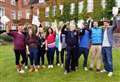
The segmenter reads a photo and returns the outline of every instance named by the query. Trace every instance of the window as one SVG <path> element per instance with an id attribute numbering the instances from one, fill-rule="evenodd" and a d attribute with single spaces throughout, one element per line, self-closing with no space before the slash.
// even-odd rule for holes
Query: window
<path id="1" fill-rule="evenodd" d="M 75 3 L 71 3 L 71 7 L 70 5 L 71 9 L 70 7 L 71 11 L 70 14 L 74 14 L 75 8 Z"/>
<path id="2" fill-rule="evenodd" d="M 120 0 L 116 0 L 116 6 L 120 8 Z"/>
<path id="3" fill-rule="evenodd" d="M 26 11 L 26 19 L 30 19 L 30 10 L 28 8 Z"/>
<path id="4" fill-rule="evenodd" d="M 106 0 L 102 0 L 101 4 L 103 9 L 107 8 L 106 7 Z"/>
<path id="5" fill-rule="evenodd" d="M 1 2 L 5 2 L 5 0 L 0 0 Z"/>
<path id="6" fill-rule="evenodd" d="M 64 6 L 63 5 L 59 5 L 60 13 L 62 16 L 63 12 L 63 8 Z"/>
<path id="7" fill-rule="evenodd" d="M 49 17 L 49 7 L 46 7 L 45 12 L 45 17 Z"/>
<path id="8" fill-rule="evenodd" d="M 88 0 L 87 3 L 88 4 L 87 7 L 87 12 L 93 12 L 93 0 Z"/>
<path id="9" fill-rule="evenodd" d="M 83 7 L 83 1 L 79 2 L 79 13 L 82 13 Z"/>
<path id="10" fill-rule="evenodd" d="M 0 17 L 4 16 L 5 14 L 5 8 L 1 7 L 0 8 Z"/>
<path id="11" fill-rule="evenodd" d="M 14 10 L 12 10 L 11 14 L 11 18 L 14 19 L 16 19 L 16 11 Z"/>
<path id="12" fill-rule="evenodd" d="M 46 1 L 44 0 L 39 0 L 39 3 L 44 3 Z"/>
<path id="13" fill-rule="evenodd" d="M 22 15 L 22 11 L 20 9 L 18 12 L 18 19 L 21 19 Z"/>
<path id="14" fill-rule="evenodd" d="M 23 5 L 27 5 L 28 4 L 28 0 L 23 0 Z"/>
<path id="15" fill-rule="evenodd" d="M 11 0 L 11 5 L 15 5 L 14 6 L 16 5 L 16 1 L 15 0 Z"/>
<path id="16" fill-rule="evenodd" d="M 54 5 L 53 8 L 53 16 L 57 15 L 56 14 L 56 5 Z"/>

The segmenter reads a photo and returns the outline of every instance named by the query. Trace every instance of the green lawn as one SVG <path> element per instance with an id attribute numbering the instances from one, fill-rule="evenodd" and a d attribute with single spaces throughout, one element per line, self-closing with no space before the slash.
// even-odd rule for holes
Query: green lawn
<path id="1" fill-rule="evenodd" d="M 31 73 L 27 72 L 24 74 L 18 74 L 16 71 L 14 61 L 15 61 L 14 56 L 13 49 L 11 45 L 6 45 L 8 46 L 0 46 L 0 82 L 120 82 L 120 59 L 119 61 L 120 57 L 120 49 L 114 49 L 113 52 L 113 57 L 114 69 L 114 73 L 113 77 L 109 78 L 106 73 L 97 73 L 94 71 L 89 71 L 87 72 L 83 71 L 82 66 L 82 60 L 83 58 L 80 59 L 80 67 L 78 71 L 70 73 L 71 74 L 65 75 L 62 73 L 64 72 L 63 68 L 62 68 L 55 66 L 55 68 L 53 69 L 40 69 L 40 71 L 39 72 L 35 72 Z"/>

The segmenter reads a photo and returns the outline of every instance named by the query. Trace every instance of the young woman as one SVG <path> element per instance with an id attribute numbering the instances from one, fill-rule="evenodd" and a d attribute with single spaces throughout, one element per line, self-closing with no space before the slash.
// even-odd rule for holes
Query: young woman
<path id="1" fill-rule="evenodd" d="M 48 28 L 46 36 L 46 46 L 47 54 L 48 64 L 48 68 L 53 68 L 54 57 L 55 47 L 55 33 L 52 28 Z"/>
<path id="2" fill-rule="evenodd" d="M 14 50 L 15 56 L 15 60 L 16 64 L 17 72 L 22 73 L 24 73 L 24 71 L 22 67 L 24 63 L 25 65 L 26 59 L 26 48 L 25 39 L 25 35 L 23 33 L 23 27 L 20 23 L 17 28 L 17 31 L 10 31 L 10 28 L 7 28 L 6 30 L 8 35 L 12 36 L 13 38 Z M 22 56 L 22 60 L 20 64 L 20 54 Z"/>
<path id="3" fill-rule="evenodd" d="M 36 34 L 35 35 L 34 31 L 32 27 L 29 27 L 28 32 L 28 36 L 26 42 L 29 48 L 30 56 L 30 64 L 31 64 L 29 72 L 31 72 L 36 71 L 37 73 L 38 69 L 37 67 L 38 63 L 38 42 Z"/>
<path id="4" fill-rule="evenodd" d="M 43 69 L 44 68 L 45 68 L 44 62 L 45 60 L 44 55 L 45 57 L 45 51 L 46 53 L 45 48 L 45 36 L 44 29 L 41 27 L 40 26 L 37 33 L 38 41 L 38 51 L 39 49 L 38 58 L 38 68 L 39 68 L 41 63 Z"/>

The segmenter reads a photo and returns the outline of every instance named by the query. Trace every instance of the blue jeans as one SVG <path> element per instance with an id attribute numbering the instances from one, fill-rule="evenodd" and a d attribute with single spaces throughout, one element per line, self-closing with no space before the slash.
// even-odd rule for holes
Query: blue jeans
<path id="1" fill-rule="evenodd" d="M 38 63 L 38 49 L 36 48 L 31 48 L 29 49 L 30 53 L 30 61 L 31 65 L 35 65 L 33 64 L 37 65 Z"/>
<path id="2" fill-rule="evenodd" d="M 102 50 L 102 54 L 104 66 L 105 70 L 109 72 L 113 72 L 113 68 L 112 57 L 112 47 L 103 47 Z"/>
<path id="3" fill-rule="evenodd" d="M 84 56 L 84 60 L 83 67 L 87 67 L 88 56 L 89 54 L 89 49 L 87 48 L 79 47 L 79 57 L 78 57 L 79 59 L 82 54 Z"/>
<path id="4" fill-rule="evenodd" d="M 54 56 L 55 48 L 48 48 L 47 53 L 48 65 L 53 65 L 54 60 Z"/>
<path id="5" fill-rule="evenodd" d="M 59 62 L 59 51 L 57 47 L 55 48 L 56 54 L 56 64 L 60 63 Z"/>

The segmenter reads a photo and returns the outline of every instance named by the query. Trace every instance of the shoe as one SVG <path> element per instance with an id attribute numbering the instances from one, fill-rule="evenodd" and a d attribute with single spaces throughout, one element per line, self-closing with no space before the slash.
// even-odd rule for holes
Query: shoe
<path id="1" fill-rule="evenodd" d="M 59 62 L 57 65 L 58 66 L 60 66 Z"/>
<path id="2" fill-rule="evenodd" d="M 99 71 L 102 73 L 107 72 L 104 68 L 103 70 Z"/>
<path id="3" fill-rule="evenodd" d="M 33 72 L 34 70 L 35 69 L 31 68 L 30 67 L 29 72 Z"/>
<path id="4" fill-rule="evenodd" d="M 22 74 L 26 72 L 22 69 L 18 72 Z"/>
<path id="5" fill-rule="evenodd" d="M 26 69 L 28 69 L 28 66 L 23 67 Z"/>
<path id="6" fill-rule="evenodd" d="M 51 67 L 51 65 L 48 65 L 48 69 L 52 68 Z"/>
<path id="7" fill-rule="evenodd" d="M 38 65 L 37 67 L 39 70 L 40 66 L 40 65 Z"/>
<path id="8" fill-rule="evenodd" d="M 96 72 L 100 72 L 100 69 L 96 69 Z"/>
<path id="9" fill-rule="evenodd" d="M 69 73 L 66 71 L 65 70 L 64 75 L 67 75 Z"/>
<path id="10" fill-rule="evenodd" d="M 92 71 L 93 71 L 93 68 L 90 67 L 89 70 Z"/>
<path id="11" fill-rule="evenodd" d="M 46 68 L 46 66 L 44 65 L 42 65 L 42 68 Z"/>
<path id="12" fill-rule="evenodd" d="M 39 69 L 35 68 L 35 72 L 38 72 L 38 70 Z"/>
<path id="13" fill-rule="evenodd" d="M 83 68 L 85 69 L 83 70 L 88 71 L 88 68 L 86 67 Z"/>
<path id="14" fill-rule="evenodd" d="M 108 75 L 108 77 L 111 77 L 113 74 L 113 72 L 109 72 Z"/>
<path id="15" fill-rule="evenodd" d="M 53 65 L 51 65 L 51 68 L 53 68 Z"/>

